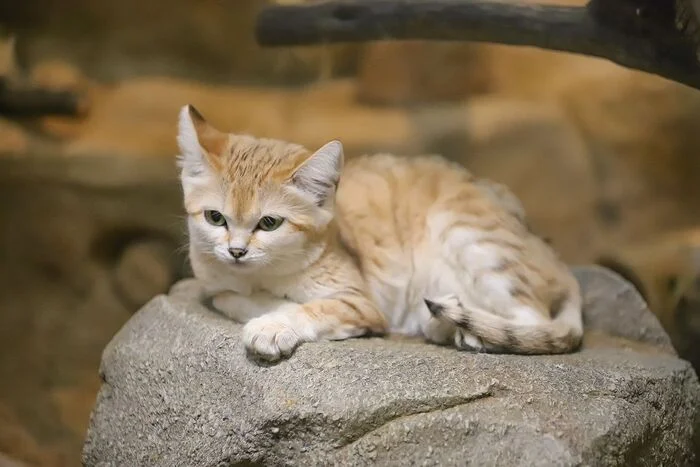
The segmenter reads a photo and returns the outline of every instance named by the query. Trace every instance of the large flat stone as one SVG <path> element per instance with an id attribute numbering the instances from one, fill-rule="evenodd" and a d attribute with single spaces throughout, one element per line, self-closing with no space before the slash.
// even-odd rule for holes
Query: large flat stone
<path id="1" fill-rule="evenodd" d="M 700 405 L 700 385 L 690 365 L 676 356 L 665 333 L 630 284 L 602 268 L 584 267 L 574 269 L 585 291 L 587 333 L 582 351 L 568 355 L 532 357 L 465 353 L 411 339 L 364 339 L 303 345 L 289 361 L 262 367 L 247 358 L 239 336 L 241 326 L 195 303 L 196 281 L 178 283 L 169 296 L 157 296 L 127 323 L 104 350 L 101 373 L 104 381 L 93 412 L 83 454 L 87 465 L 386 465 L 692 465 Z"/>

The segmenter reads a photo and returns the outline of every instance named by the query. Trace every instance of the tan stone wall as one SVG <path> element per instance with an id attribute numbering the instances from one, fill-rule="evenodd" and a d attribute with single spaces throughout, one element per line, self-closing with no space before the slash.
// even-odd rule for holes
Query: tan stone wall
<path id="1" fill-rule="evenodd" d="M 7 2 L 0 7 L 0 16 L 8 29 L 22 35 L 19 49 L 21 58 L 29 64 L 48 58 L 60 58 L 76 65 L 90 76 L 104 80 L 111 80 L 150 74 L 163 74 L 223 82 L 270 83 L 282 84 L 306 82 L 315 79 L 325 71 L 329 55 L 338 56 L 333 65 L 339 74 L 353 69 L 356 47 L 315 47 L 276 49 L 261 49 L 254 40 L 254 19 L 257 12 L 269 2 L 265 0 L 239 0 L 231 1 L 209 0 L 125 0 L 117 2 L 105 0 L 24 0 L 20 2 Z"/>

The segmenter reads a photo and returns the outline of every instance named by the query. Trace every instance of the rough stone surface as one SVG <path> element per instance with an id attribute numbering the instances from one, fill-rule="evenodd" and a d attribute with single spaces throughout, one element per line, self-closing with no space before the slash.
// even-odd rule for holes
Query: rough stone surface
<path id="1" fill-rule="evenodd" d="M 198 286 L 194 280 L 178 283 L 169 295 L 155 298 L 131 319 L 104 350 L 101 371 L 104 382 L 93 412 L 83 453 L 85 465 L 479 465 L 692 465 L 700 400 L 700 385 L 690 365 L 676 356 L 665 333 L 632 287 L 616 275 L 596 266 L 574 269 L 585 291 L 587 333 L 582 351 L 570 355 L 531 357 L 464 353 L 410 339 L 365 339 L 303 345 L 291 359 L 274 366 L 260 366 L 247 359 L 239 338 L 240 326 L 193 301 Z"/>

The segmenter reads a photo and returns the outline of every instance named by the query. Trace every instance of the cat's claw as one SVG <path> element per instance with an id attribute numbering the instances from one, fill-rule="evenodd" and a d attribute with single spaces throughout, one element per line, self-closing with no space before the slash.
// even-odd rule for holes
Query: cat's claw
<path id="1" fill-rule="evenodd" d="M 243 341 L 247 351 L 259 358 L 269 361 L 277 361 L 292 354 L 295 349 L 300 345 L 302 341 L 298 334 L 290 327 L 285 323 L 281 322 L 270 315 L 266 315 L 253 319 L 246 324 L 243 329 Z"/>

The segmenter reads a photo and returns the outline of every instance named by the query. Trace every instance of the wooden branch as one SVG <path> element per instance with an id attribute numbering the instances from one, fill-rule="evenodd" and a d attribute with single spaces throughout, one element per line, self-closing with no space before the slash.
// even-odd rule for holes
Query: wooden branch
<path id="1" fill-rule="evenodd" d="M 259 44 L 267 46 L 312 45 L 329 43 L 411 39 L 491 42 L 505 44 L 531 46 L 604 58 L 626 67 L 656 74 L 700 90 L 700 70 L 692 42 L 676 30 L 673 19 L 673 0 L 593 0 L 585 7 L 546 6 L 489 0 L 359 0 L 355 1 L 339 0 L 296 6 L 274 6 L 263 10 L 258 18 L 256 34 Z"/>
<path id="2" fill-rule="evenodd" d="M 35 117 L 52 115 L 57 116 L 82 116 L 88 111 L 88 98 L 69 91 L 56 91 L 33 87 L 17 87 L 8 85 L 0 78 L 0 115 L 12 117 Z"/>

